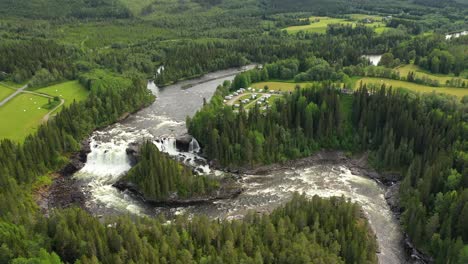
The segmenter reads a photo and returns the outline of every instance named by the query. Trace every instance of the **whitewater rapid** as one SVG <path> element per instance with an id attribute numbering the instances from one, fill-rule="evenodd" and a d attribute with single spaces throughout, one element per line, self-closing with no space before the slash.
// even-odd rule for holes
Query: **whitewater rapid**
<path id="1" fill-rule="evenodd" d="M 197 168 L 197 172 L 221 176 L 221 172 L 210 169 L 206 160 L 198 156 L 199 146 L 196 140 L 190 142 L 189 152 L 182 152 L 176 149 L 175 137 L 186 133 L 185 118 L 192 115 L 202 107 L 203 98 L 210 99 L 217 86 L 225 80 L 232 80 L 240 69 L 212 73 L 198 79 L 184 82 L 161 89 L 150 81 L 147 88 L 158 96 L 154 104 L 123 121 L 100 131 L 94 132 L 91 138 L 91 149 L 86 166 L 73 176 L 80 182 L 87 199 L 86 206 L 94 215 L 129 214 L 153 216 L 164 214 L 169 217 L 183 213 L 189 215 L 203 214 L 213 219 L 240 219 L 250 210 L 261 213 L 266 213 L 288 201 L 294 192 L 303 193 L 310 197 L 317 195 L 324 197 L 343 196 L 361 205 L 377 237 L 380 249 L 379 262 L 384 264 L 405 263 L 404 258 L 405 254 L 401 244 L 401 231 L 397 220 L 392 214 L 384 198 L 385 188 L 372 180 L 358 175 L 353 175 L 349 169 L 341 164 L 327 164 L 313 165 L 303 168 L 290 168 L 273 172 L 267 175 L 240 175 L 245 192 L 233 199 L 221 200 L 214 203 L 187 207 L 165 208 L 151 207 L 143 203 L 128 193 L 120 191 L 111 186 L 131 167 L 126 151 L 129 144 L 149 139 L 162 151 L 187 164 Z M 183 88 L 193 85 L 190 89 Z"/>

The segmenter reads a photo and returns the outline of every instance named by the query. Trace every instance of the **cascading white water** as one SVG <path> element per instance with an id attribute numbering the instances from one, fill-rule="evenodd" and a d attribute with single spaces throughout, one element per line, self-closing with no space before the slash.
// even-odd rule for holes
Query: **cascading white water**
<path id="1" fill-rule="evenodd" d="M 159 74 L 163 73 L 161 72 L 165 70 L 165 66 L 163 65 L 162 65 L 157 69 L 156 73 Z"/>
<path id="2" fill-rule="evenodd" d="M 97 131 L 93 134 L 90 144 L 91 151 L 88 155 L 86 164 L 80 171 L 74 174 L 75 178 L 81 180 L 86 183 L 85 189 L 90 191 L 92 206 L 110 208 L 125 212 L 129 211 L 136 214 L 140 214 L 142 210 L 136 202 L 124 192 L 121 192 L 112 186 L 125 173 L 131 168 L 130 162 L 126 150 L 129 144 L 139 138 L 150 137 L 145 131 L 133 132 L 126 132 L 118 125 L 113 129 L 105 132 Z"/>
<path id="3" fill-rule="evenodd" d="M 131 196 L 111 186 L 129 167 L 128 161 L 122 155 L 129 143 L 140 142 L 146 138 L 162 138 L 166 135 L 173 135 L 154 142 L 159 149 L 180 160 L 193 165 L 200 174 L 223 175 L 223 173 L 209 168 L 206 161 L 194 153 L 177 151 L 174 136 L 188 133 L 183 123 L 186 117 L 194 114 L 202 105 L 202 98 L 210 99 L 217 86 L 225 80 L 233 80 L 238 70 L 230 70 L 211 74 L 196 80 L 182 82 L 158 91 L 158 97 L 153 105 L 102 132 L 95 132 L 93 136 L 92 151 L 89 155 L 89 162 L 94 164 L 89 164 L 74 176 L 82 179 L 83 189 L 87 196 L 87 208 L 96 215 L 105 215 L 115 213 L 157 215 L 163 212 L 176 215 L 181 211 L 190 215 L 206 214 L 211 218 L 222 218 L 229 219 L 241 217 L 249 210 L 260 212 L 267 212 L 289 200 L 292 192 L 296 191 L 310 195 L 319 195 L 328 197 L 334 195 L 349 197 L 361 205 L 369 218 L 372 226 L 376 232 L 381 249 L 379 256 L 379 263 L 386 264 L 403 263 L 404 250 L 399 243 L 401 234 L 398 223 L 387 206 L 384 197 L 384 189 L 372 180 L 352 174 L 345 168 L 328 164 L 299 169 L 293 167 L 266 175 L 251 176 L 242 174 L 245 191 L 236 198 L 217 201 L 212 204 L 208 204 L 179 208 L 149 208 Z M 149 82 L 147 87 L 154 92 L 157 87 Z M 189 89 L 181 89 L 187 84 L 195 84 Z M 120 159 L 125 164 L 120 167 L 115 160 Z M 112 143 L 118 146 L 105 146 Z M 148 137 L 149 132 L 154 137 Z"/>
<path id="4" fill-rule="evenodd" d="M 177 156 L 181 153 L 177 150 L 176 145 L 176 139 L 172 137 L 167 137 L 169 138 L 164 138 L 156 140 L 154 143 L 161 152 L 164 152 L 172 156 Z"/>
<path id="5" fill-rule="evenodd" d="M 154 82 L 155 81 L 149 81 L 147 85 L 147 89 L 151 91 L 154 94 L 152 95 L 158 96 L 159 94 L 159 89 Z"/>
<path id="6" fill-rule="evenodd" d="M 88 155 L 87 162 L 86 164 L 80 172 L 84 174 L 98 176 L 101 181 L 110 182 L 115 182 L 119 176 L 130 169 L 130 163 L 127 156 L 126 151 L 126 144 L 117 144 L 113 141 L 109 142 L 102 142 L 98 145 L 94 137 L 91 141 L 91 151 Z"/>
<path id="7" fill-rule="evenodd" d="M 168 154 L 176 158 L 182 162 L 187 165 L 195 168 L 198 173 L 207 175 L 210 174 L 215 173 L 215 175 L 219 175 L 219 174 L 211 170 L 209 166 L 207 161 L 203 158 L 196 154 L 200 151 L 200 147 L 198 142 L 194 137 L 189 145 L 189 152 L 179 151 L 176 146 L 176 139 L 173 137 L 164 137 L 153 142 L 157 147 L 160 151 Z"/>
<path id="8" fill-rule="evenodd" d="M 450 34 L 448 34 L 445 36 L 446 40 L 454 38 L 459 38 L 457 37 L 468 35 L 468 31 L 461 31 L 463 32 L 458 32 Z"/>
<path id="9" fill-rule="evenodd" d="M 189 145 L 189 152 L 194 153 L 198 153 L 200 150 L 200 146 L 198 142 L 195 138 L 192 138 L 192 139 Z"/>
<path id="10" fill-rule="evenodd" d="M 364 55 L 361 57 L 367 58 L 371 63 L 371 65 L 377 66 L 379 63 L 382 57 L 382 55 Z"/>

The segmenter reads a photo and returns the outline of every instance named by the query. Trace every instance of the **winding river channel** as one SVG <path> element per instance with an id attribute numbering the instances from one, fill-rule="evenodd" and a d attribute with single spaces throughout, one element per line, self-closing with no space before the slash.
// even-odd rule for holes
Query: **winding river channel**
<path id="1" fill-rule="evenodd" d="M 231 69 L 208 74 L 200 78 L 182 82 L 160 89 L 151 82 L 147 86 L 157 97 L 156 101 L 150 106 L 140 111 L 121 122 L 99 131 L 94 132 L 91 138 L 91 148 L 86 165 L 74 175 L 86 196 L 86 206 L 94 215 L 131 214 L 152 216 L 162 213 L 175 215 L 185 213 L 190 215 L 205 214 L 212 218 L 229 219 L 241 218 L 249 210 L 260 212 L 268 212 L 287 201 L 295 191 L 311 196 L 316 195 L 325 197 L 336 196 L 344 196 L 361 205 L 377 237 L 380 249 L 378 254 L 379 262 L 385 264 L 406 263 L 402 242 L 402 235 L 398 222 L 384 199 L 385 187 L 371 179 L 358 175 L 354 175 L 345 164 L 333 163 L 312 164 L 308 166 L 292 167 L 275 170 L 265 175 L 241 175 L 240 179 L 246 191 L 235 198 L 218 201 L 214 203 L 181 208 L 154 208 L 144 204 L 129 194 L 118 190 L 111 186 L 131 167 L 126 152 L 128 144 L 145 139 L 153 140 L 160 149 L 172 155 L 182 157 L 188 164 L 200 159 L 195 153 L 180 153 L 175 148 L 174 138 L 187 132 L 185 125 L 185 118 L 194 114 L 203 105 L 203 98 L 210 99 L 218 85 L 225 80 L 232 80 L 242 69 Z M 222 172 L 213 171 L 206 165 L 199 168 L 205 172 L 218 175 Z"/>

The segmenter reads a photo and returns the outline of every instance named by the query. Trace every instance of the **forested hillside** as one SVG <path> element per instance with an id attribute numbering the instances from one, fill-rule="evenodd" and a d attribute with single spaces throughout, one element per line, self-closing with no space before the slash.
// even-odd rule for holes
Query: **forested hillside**
<path id="1" fill-rule="evenodd" d="M 353 105 L 353 121 L 361 138 L 362 147 L 374 150 L 376 167 L 399 171 L 403 180 L 400 190 L 401 196 L 401 205 L 404 212 L 402 218 L 404 226 L 416 245 L 429 252 L 435 257 L 436 262 L 441 263 L 447 260 L 460 263 L 466 261 L 466 252 L 468 241 L 466 220 L 468 216 L 468 176 L 466 138 L 467 133 L 466 116 L 462 116 L 461 108 L 468 106 L 454 104 L 434 95 L 426 98 L 414 98 L 382 89 L 370 96 L 364 88 L 358 93 Z"/>
<path id="2" fill-rule="evenodd" d="M 369 151 L 369 161 L 377 170 L 400 175 L 401 222 L 412 242 L 437 263 L 468 264 L 468 213 L 467 96 L 467 40 L 467 36 L 449 37 L 444 35 L 466 30 L 466 1 L 381 0 L 377 1 L 321 0 L 140 0 L 0 0 L 0 97 L 7 98 L 19 87 L 30 86 L 20 95 L 30 95 L 38 89 L 69 81 L 86 90 L 81 101 L 67 102 L 63 107 L 36 121 L 30 135 L 17 142 L 0 137 L 0 263 L 348 263 L 377 263 L 376 242 L 360 207 L 341 198 L 321 199 L 298 196 L 268 215 L 249 213 L 243 220 L 217 221 L 200 216 L 167 219 L 163 217 L 115 216 L 96 217 L 79 208 L 54 208 L 44 217 L 35 200 L 57 179 L 51 178 L 66 165 L 94 130 L 105 127 L 152 103 L 155 96 L 145 87 L 149 79 L 162 86 L 214 71 L 254 64 L 263 66 L 236 76 L 232 84 L 227 82 L 220 86 L 212 100 L 187 122 L 188 129 L 200 142 L 207 157 L 221 167 L 254 167 L 308 156 L 321 149 L 345 150 L 348 154 Z M 127 175 L 146 196 L 157 200 L 166 199 L 175 193 L 183 197 L 210 193 L 218 187 L 218 181 L 192 174 L 188 169 L 158 151 L 153 144 L 145 144 L 142 151 L 142 159 Z M 261 83 L 265 92 L 270 84 L 296 86 L 280 97 L 276 92 L 266 108 L 240 106 L 235 110 L 224 102 L 224 95 Z M 322 31 L 287 31 L 288 26 L 306 26 L 322 22 Z M 19 121 L 13 113 L 4 112 L 0 121 L 2 127 Z M 21 102 L 9 101 L 14 113 L 29 114 Z M 362 55 L 382 56 L 377 67 Z M 449 88 L 460 98 L 437 95 Z M 396 80 L 404 85 L 391 88 L 381 84 Z M 410 91 L 416 83 L 426 95 L 417 95 Z M 376 78 L 379 85 L 365 85 L 364 78 Z M 49 99 L 58 103 L 61 98 L 57 90 Z M 30 97 L 25 99 L 37 110 L 41 108 Z M 403 67 L 411 69 L 409 73 L 399 74 Z"/>
<path id="3" fill-rule="evenodd" d="M 375 255 L 376 245 L 371 239 L 372 235 L 366 222 L 361 218 L 358 206 L 339 198 L 328 200 L 315 197 L 310 200 L 296 194 L 291 202 L 276 210 L 270 215 L 249 214 L 243 221 L 212 221 L 203 216 L 190 219 L 181 216 L 168 225 L 162 217 L 155 219 L 142 218 L 134 223 L 129 217 L 123 216 L 110 219 L 103 223 L 80 209 L 69 209 L 55 212 L 48 218 L 39 217 L 40 221 L 35 226 L 39 231 L 33 234 L 27 232 L 24 228 L 0 221 L 2 240 L 8 240 L 8 244 L 3 244 L 0 258 L 4 263 L 14 259 L 13 263 L 34 263 L 41 261 L 48 263 L 60 263 L 60 261 L 71 263 L 197 263 L 260 263 L 278 261 L 284 263 L 305 263 L 309 262 L 324 263 L 377 263 Z M 57 252 L 48 254 L 45 249 Z"/>
<path id="4" fill-rule="evenodd" d="M 410 94 L 393 91 L 384 87 L 369 90 L 364 86 L 351 97 L 337 90 L 324 84 L 323 87 L 314 87 L 296 90 L 273 102 L 265 113 L 257 105 L 247 112 L 241 107 L 236 114 L 231 107 L 222 104 L 222 98 L 228 91 L 229 86 L 219 87 L 214 99 L 191 119 L 187 121 L 190 133 L 197 137 L 205 148 L 206 155 L 226 166 L 265 164 L 307 156 L 319 149 L 344 149 L 355 151 L 371 150 L 371 162 L 382 171 L 392 171 L 401 174 L 401 205 L 403 213 L 402 221 L 408 233 L 418 247 L 434 256 L 437 263 L 442 263 L 446 258 L 456 263 L 464 263 L 467 241 L 466 233 L 468 181 L 466 153 L 466 116 L 462 116 L 462 110 L 467 108 L 466 101 L 461 104 L 451 99 L 433 95 L 421 97 Z"/>
<path id="5" fill-rule="evenodd" d="M 19 16 L 29 18 L 36 18 L 55 19 L 73 17 L 82 19 L 87 18 L 127 18 L 131 16 L 130 11 L 124 7 L 120 1 L 114 0 L 101 0 L 97 1 L 81 0 L 2 0 L 0 3 L 0 14 L 7 16 Z"/>

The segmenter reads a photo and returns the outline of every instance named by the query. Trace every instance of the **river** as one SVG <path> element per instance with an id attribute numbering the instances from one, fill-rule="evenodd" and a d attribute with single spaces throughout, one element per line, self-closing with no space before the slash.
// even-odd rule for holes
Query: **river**
<path id="1" fill-rule="evenodd" d="M 126 149 L 130 143 L 147 139 L 154 141 L 162 150 L 179 157 L 194 165 L 196 153 L 181 153 L 175 149 L 174 137 L 186 133 L 185 118 L 192 115 L 202 106 L 203 98 L 210 99 L 218 85 L 225 80 L 232 80 L 241 69 L 231 69 L 208 74 L 200 78 L 182 82 L 159 89 L 150 81 L 148 88 L 157 95 L 156 101 L 150 106 L 124 120 L 105 129 L 94 132 L 91 138 L 91 148 L 86 165 L 73 176 L 79 181 L 86 198 L 86 206 L 94 215 L 129 214 L 153 216 L 162 213 L 172 215 L 184 213 L 191 215 L 198 214 L 207 214 L 210 218 L 231 219 L 241 218 L 249 210 L 260 212 L 268 212 L 290 199 L 293 192 L 304 193 L 309 196 L 318 195 L 323 197 L 344 196 L 360 204 L 369 221 L 372 228 L 376 234 L 380 249 L 378 255 L 379 263 L 386 264 L 406 263 L 402 242 L 402 235 L 398 222 L 392 213 L 384 198 L 385 188 L 371 179 L 358 175 L 354 175 L 344 164 L 330 163 L 316 164 L 304 167 L 281 169 L 263 176 L 241 175 L 241 181 L 246 191 L 235 198 L 197 206 L 173 208 L 156 208 L 143 204 L 128 193 L 119 191 L 112 186 L 130 167 L 130 162 L 126 154 Z M 199 165 L 200 169 L 207 173 L 220 174 L 222 172 L 213 171 L 207 166 Z"/>

